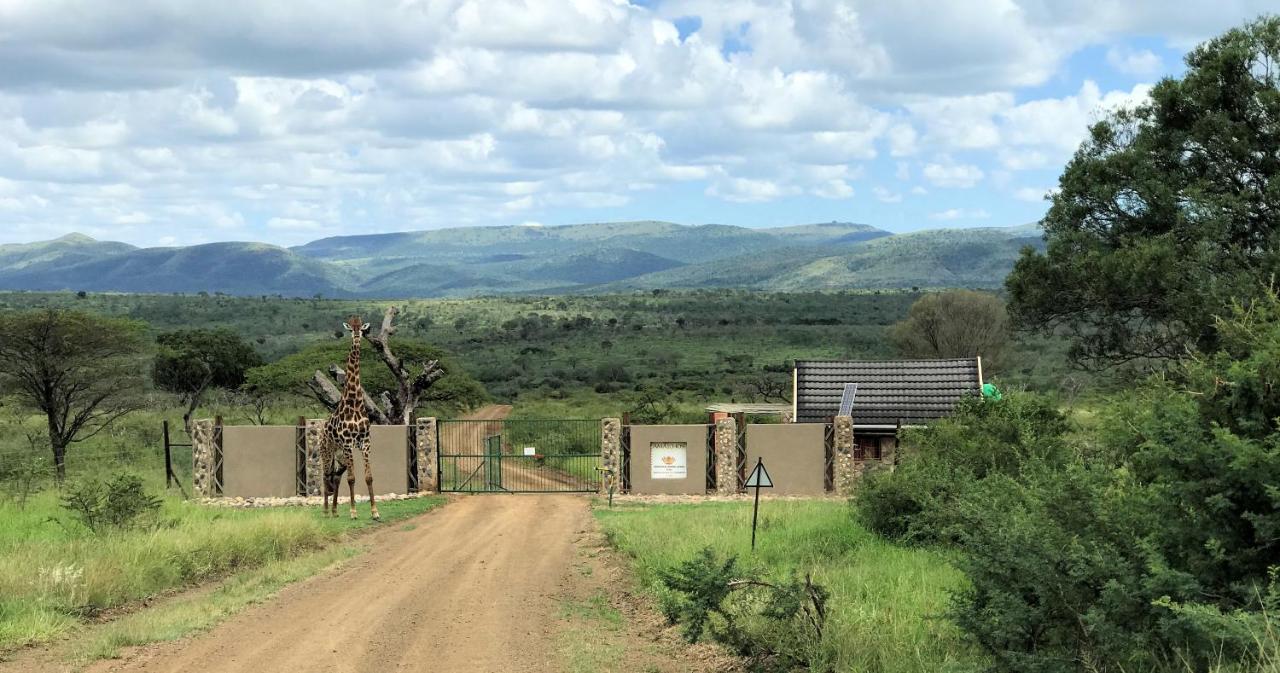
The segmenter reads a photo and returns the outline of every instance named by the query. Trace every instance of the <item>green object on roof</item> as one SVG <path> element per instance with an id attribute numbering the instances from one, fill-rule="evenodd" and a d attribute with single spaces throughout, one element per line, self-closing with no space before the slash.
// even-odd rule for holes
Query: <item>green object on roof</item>
<path id="1" fill-rule="evenodd" d="M 990 383 L 984 383 L 981 388 L 981 393 L 984 398 L 990 399 L 998 401 L 1002 399 L 1002 394 L 994 384 Z"/>

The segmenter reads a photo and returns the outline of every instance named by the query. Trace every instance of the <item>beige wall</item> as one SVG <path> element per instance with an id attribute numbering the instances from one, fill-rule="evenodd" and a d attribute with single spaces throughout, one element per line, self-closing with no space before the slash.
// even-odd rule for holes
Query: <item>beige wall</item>
<path id="1" fill-rule="evenodd" d="M 392 493 L 403 494 L 408 492 L 408 469 L 407 426 L 401 425 L 387 426 L 375 425 L 370 427 L 371 444 L 370 453 L 370 462 L 374 480 L 374 494 L 385 494 Z M 358 455 L 354 455 L 354 472 L 356 479 L 356 494 L 367 494 L 364 482 L 363 459 Z M 343 495 L 346 495 L 344 486 Z"/>
<path id="2" fill-rule="evenodd" d="M 748 476 L 760 457 L 774 484 L 773 488 L 761 492 L 775 494 L 824 495 L 825 466 L 824 423 L 805 423 L 800 424 L 770 424 L 748 425 L 746 441 Z"/>
<path id="3" fill-rule="evenodd" d="M 652 425 L 647 426 L 631 426 L 630 447 L 630 478 L 631 492 L 638 494 L 706 494 L 707 450 L 707 425 Z M 687 470 L 685 479 L 651 479 L 651 445 L 655 443 L 682 443 L 686 445 Z"/>
<path id="4" fill-rule="evenodd" d="M 227 497 L 281 497 L 296 495 L 296 428 L 292 426 L 223 426 L 223 495 Z"/>

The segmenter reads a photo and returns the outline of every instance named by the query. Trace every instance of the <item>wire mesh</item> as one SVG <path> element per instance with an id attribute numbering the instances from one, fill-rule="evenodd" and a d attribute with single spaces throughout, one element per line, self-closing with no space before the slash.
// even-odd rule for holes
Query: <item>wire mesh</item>
<path id="1" fill-rule="evenodd" d="M 600 424 L 598 420 L 441 420 L 438 425 L 440 491 L 448 492 L 596 492 L 600 487 L 601 447 Z"/>

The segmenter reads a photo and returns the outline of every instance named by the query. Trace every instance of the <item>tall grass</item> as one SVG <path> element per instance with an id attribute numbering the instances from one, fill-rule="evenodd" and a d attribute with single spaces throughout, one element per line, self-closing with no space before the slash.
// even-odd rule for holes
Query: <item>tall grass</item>
<path id="1" fill-rule="evenodd" d="M 318 507 L 269 510 L 241 510 L 206 508 L 176 499 L 168 499 L 154 524 L 138 529 L 94 535 L 74 522 L 58 505 L 58 493 L 46 490 L 20 508 L 13 504 L 0 504 L 0 650 L 47 640 L 71 629 L 83 619 L 132 602 L 207 580 L 319 549 L 352 530 L 368 524 L 367 510 L 360 521 L 321 518 Z M 385 522 L 421 512 L 443 501 L 435 497 L 382 503 L 379 509 Z"/>
<path id="2" fill-rule="evenodd" d="M 830 590 L 828 626 L 816 653 L 816 670 L 902 672 L 966 671 L 981 668 L 985 660 L 943 616 L 949 591 L 962 585 L 963 576 L 950 565 L 944 552 L 891 545 L 856 525 L 845 503 L 826 501 L 766 501 L 761 504 L 757 551 L 750 552 L 751 503 L 714 503 L 625 506 L 597 510 L 597 516 L 612 544 L 632 558 L 642 583 L 657 595 L 663 591 L 657 579 L 657 571 L 688 559 L 708 545 L 721 554 L 736 554 L 750 570 L 781 580 L 793 573 L 812 573 L 814 581 Z M 766 644 L 780 635 L 769 631 L 764 623 L 746 623 L 752 638 Z"/>

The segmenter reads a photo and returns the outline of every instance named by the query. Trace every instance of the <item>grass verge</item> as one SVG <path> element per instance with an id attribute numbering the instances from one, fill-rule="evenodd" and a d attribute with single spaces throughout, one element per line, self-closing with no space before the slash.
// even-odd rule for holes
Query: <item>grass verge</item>
<path id="1" fill-rule="evenodd" d="M 361 520 L 325 519 L 318 508 L 240 509 L 209 508 L 178 500 L 168 500 L 154 525 L 141 529 L 94 535 L 73 523 L 58 506 L 56 493 L 45 492 L 21 507 L 0 506 L 0 651 L 51 640 L 110 610 L 126 608 L 138 601 L 230 575 L 248 572 L 243 583 L 237 579 L 214 591 L 222 608 L 232 609 L 238 595 L 247 600 L 284 584 L 333 562 L 322 554 L 308 561 L 310 555 L 370 525 L 367 502 L 359 505 Z M 381 502 L 379 507 L 384 523 L 422 513 L 444 502 L 443 497 Z M 136 642 L 142 629 L 164 634 L 158 614 L 144 617 L 145 611 L 121 618 L 120 642 Z M 194 616 L 172 612 L 174 630 L 193 623 Z M 130 637 L 128 623 L 139 629 Z"/>
<path id="2" fill-rule="evenodd" d="M 961 586 L 963 578 L 941 551 L 891 545 L 857 525 L 844 502 L 828 501 L 766 501 L 761 504 L 757 551 L 750 552 L 751 503 L 732 502 L 648 505 L 630 504 L 596 509 L 596 515 L 612 545 L 632 558 L 642 585 L 659 597 L 663 591 L 656 572 L 686 560 L 706 546 L 722 554 L 736 554 L 746 569 L 781 580 L 795 573 L 812 573 L 815 582 L 830 590 L 828 625 L 815 655 L 814 670 L 902 673 L 975 670 L 985 664 L 981 656 L 943 616 L 950 590 Z M 751 638 L 768 647 L 775 636 L 763 622 L 743 624 Z"/>

